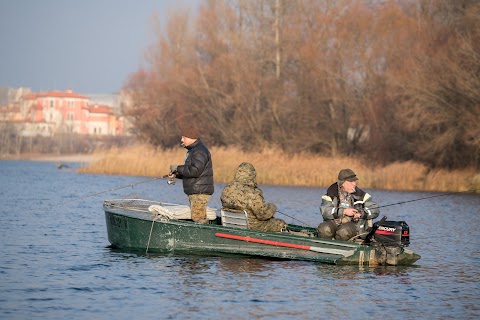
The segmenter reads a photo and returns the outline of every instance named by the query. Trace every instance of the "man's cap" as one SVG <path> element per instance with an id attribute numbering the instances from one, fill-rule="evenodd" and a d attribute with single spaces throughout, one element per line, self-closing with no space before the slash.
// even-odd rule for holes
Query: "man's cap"
<path id="1" fill-rule="evenodd" d="M 187 126 L 183 128 L 182 127 L 181 134 L 182 136 L 187 137 L 193 139 L 198 139 L 199 137 L 199 133 L 197 129 L 195 127 L 191 126 Z"/>
<path id="2" fill-rule="evenodd" d="M 359 179 L 357 177 L 353 170 L 349 169 L 343 169 L 339 172 L 338 176 L 338 180 L 341 181 L 355 181 Z"/>

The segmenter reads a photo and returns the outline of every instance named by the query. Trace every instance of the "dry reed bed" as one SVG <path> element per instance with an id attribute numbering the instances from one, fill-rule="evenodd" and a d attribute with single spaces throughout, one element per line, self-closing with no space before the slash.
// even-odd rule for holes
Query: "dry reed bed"
<path id="1" fill-rule="evenodd" d="M 352 168 L 359 177 L 359 187 L 366 188 L 397 190 L 455 191 L 480 190 L 480 174 L 473 169 L 452 171 L 440 170 L 428 172 L 423 165 L 411 162 L 394 163 L 384 167 L 369 167 L 358 160 L 345 157 L 332 158 L 302 153 L 291 155 L 272 149 L 264 150 L 257 152 L 246 152 L 233 148 L 211 148 L 216 182 L 227 182 L 232 180 L 239 164 L 243 162 L 251 162 L 257 170 L 257 180 L 258 184 L 271 185 L 313 186 L 325 187 L 335 181 L 339 170 L 343 168 Z M 183 164 L 186 150 L 182 148 L 170 149 L 157 149 L 148 145 L 138 145 L 121 149 L 115 148 L 103 151 L 98 151 L 93 155 L 95 160 L 78 170 L 82 173 L 90 173 L 143 176 L 162 176 L 168 173 L 170 164 Z"/>

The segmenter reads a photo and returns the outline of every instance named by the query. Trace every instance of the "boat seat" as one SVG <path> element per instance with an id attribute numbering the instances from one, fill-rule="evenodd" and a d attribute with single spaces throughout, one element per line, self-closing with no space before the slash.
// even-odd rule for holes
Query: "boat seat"
<path id="1" fill-rule="evenodd" d="M 224 209 L 221 209 L 221 221 L 223 226 L 233 227 L 245 229 L 248 229 L 248 216 L 246 210 L 241 211 L 237 212 L 228 211 Z"/>

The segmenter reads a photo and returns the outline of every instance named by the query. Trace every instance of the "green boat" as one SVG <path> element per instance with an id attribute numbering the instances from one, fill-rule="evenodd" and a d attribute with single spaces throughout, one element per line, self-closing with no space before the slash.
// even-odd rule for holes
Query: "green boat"
<path id="1" fill-rule="evenodd" d="M 123 250 L 153 253 L 192 253 L 206 255 L 221 255 L 228 254 L 280 259 L 312 261 L 331 264 L 375 266 L 382 265 L 411 265 L 421 257 L 407 248 L 408 242 L 408 226 L 403 222 L 391 222 L 381 230 L 376 226 L 377 232 L 371 237 L 349 241 L 330 240 L 317 238 L 315 228 L 289 224 L 285 231 L 279 232 L 265 232 L 249 229 L 246 212 L 231 212 L 220 210 L 220 215 L 213 209 L 208 209 L 209 224 L 196 223 L 189 219 L 189 206 L 138 199 L 117 199 L 104 201 L 104 206 L 108 238 L 112 246 Z"/>

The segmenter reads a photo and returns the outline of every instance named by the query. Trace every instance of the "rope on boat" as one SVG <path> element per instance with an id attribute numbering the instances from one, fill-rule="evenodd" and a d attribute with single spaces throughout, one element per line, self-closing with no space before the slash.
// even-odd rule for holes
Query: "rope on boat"
<path id="1" fill-rule="evenodd" d="M 148 240 L 146 248 L 146 253 L 145 251 L 146 255 L 148 253 L 149 245 L 151 238 L 153 227 L 155 220 L 156 219 L 152 219 L 152 223 L 150 231 Z"/>
<path id="2" fill-rule="evenodd" d="M 157 214 L 155 217 L 152 217 L 152 223 L 150 231 L 148 240 L 145 253 L 147 254 L 148 252 L 149 246 L 151 239 L 152 232 L 154 224 L 155 221 L 161 217 L 161 216 Z"/>
<path id="3" fill-rule="evenodd" d="M 168 219 L 168 217 L 163 216 L 157 213 L 153 218 L 152 216 L 152 223 L 151 227 L 147 244 L 145 253 L 147 254 L 148 252 L 149 246 L 151 239 L 152 232 L 154 224 L 155 221 L 161 218 Z"/>

